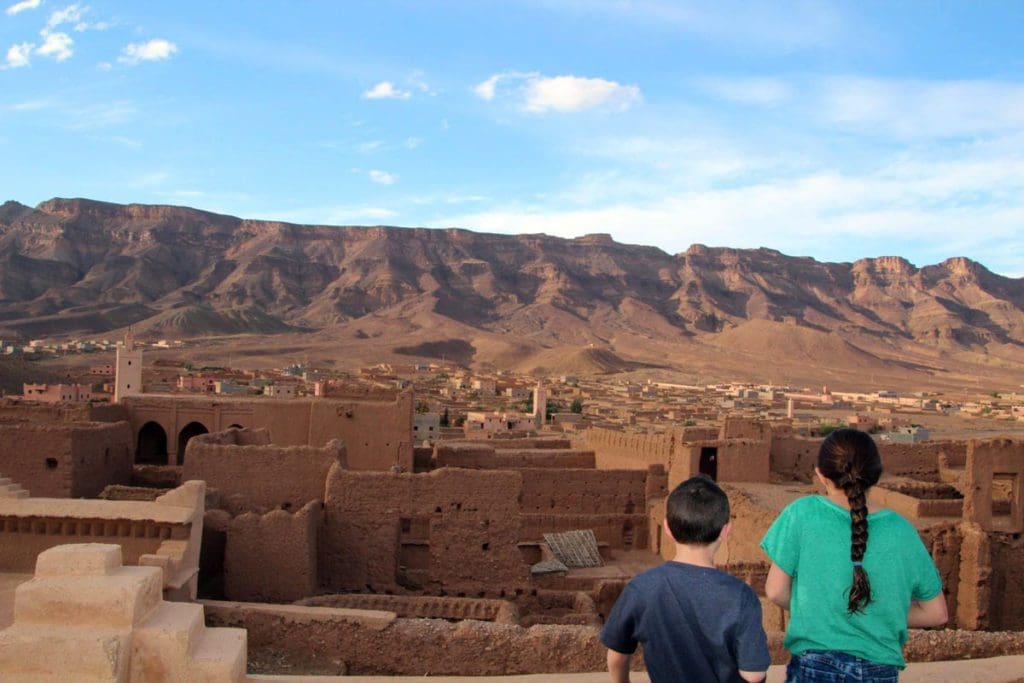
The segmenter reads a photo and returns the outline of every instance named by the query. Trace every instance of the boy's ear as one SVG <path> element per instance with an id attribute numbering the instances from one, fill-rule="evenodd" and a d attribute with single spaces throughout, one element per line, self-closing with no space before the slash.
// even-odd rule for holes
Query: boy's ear
<path id="1" fill-rule="evenodd" d="M 669 526 L 667 518 L 664 518 L 662 524 L 663 530 L 666 537 L 670 539 L 674 540 L 671 530 Z"/>
<path id="2" fill-rule="evenodd" d="M 723 526 L 720 532 L 719 536 L 717 540 L 720 542 L 724 542 L 732 528 L 732 522 L 730 521 Z"/>

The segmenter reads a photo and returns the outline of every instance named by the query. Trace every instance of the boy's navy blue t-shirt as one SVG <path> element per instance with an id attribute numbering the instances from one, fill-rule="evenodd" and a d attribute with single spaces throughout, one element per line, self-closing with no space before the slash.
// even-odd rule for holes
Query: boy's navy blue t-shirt
<path id="1" fill-rule="evenodd" d="M 627 654 L 635 652 L 638 643 L 643 643 L 645 663 L 652 683 L 687 681 L 702 682 L 742 682 L 738 670 L 757 672 L 767 670 L 770 662 L 760 603 L 750 586 L 739 579 L 716 569 L 670 561 L 636 576 L 626 587 L 614 606 L 601 632 L 601 641 L 612 650 Z"/>

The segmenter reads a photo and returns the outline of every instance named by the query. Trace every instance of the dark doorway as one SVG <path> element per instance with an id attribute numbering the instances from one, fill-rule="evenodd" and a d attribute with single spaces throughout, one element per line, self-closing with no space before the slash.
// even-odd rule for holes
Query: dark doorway
<path id="1" fill-rule="evenodd" d="M 699 472 L 709 477 L 713 480 L 717 480 L 717 469 L 718 447 L 701 447 L 699 466 Z"/>
<path id="2" fill-rule="evenodd" d="M 201 423 L 197 422 L 190 422 L 181 430 L 178 437 L 177 460 L 177 465 L 183 465 L 186 447 L 189 440 L 195 436 L 208 433 L 208 429 Z"/>
<path id="3" fill-rule="evenodd" d="M 168 465 L 167 438 L 165 430 L 158 423 L 151 421 L 144 424 L 138 433 L 137 448 L 134 461 L 138 464 Z"/>

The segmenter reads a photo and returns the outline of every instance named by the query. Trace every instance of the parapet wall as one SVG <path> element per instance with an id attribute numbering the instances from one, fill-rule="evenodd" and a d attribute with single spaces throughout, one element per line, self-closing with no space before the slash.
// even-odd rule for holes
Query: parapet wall
<path id="1" fill-rule="evenodd" d="M 269 431 L 273 445 L 320 447 L 334 439 L 341 439 L 347 446 L 348 465 L 351 469 L 385 471 L 397 466 L 409 472 L 413 465 L 412 392 L 401 392 L 389 400 L 360 399 L 303 399 L 237 398 L 194 396 L 127 396 L 122 403 L 136 436 L 147 422 L 156 422 L 167 436 L 167 447 L 175 462 L 177 437 L 188 424 L 199 423 L 209 432 L 223 431 L 235 424 L 245 428 L 264 428 Z"/>
<path id="2" fill-rule="evenodd" d="M 677 435 L 673 433 L 655 434 L 638 434 L 603 428 L 593 427 L 585 431 L 582 441 L 595 452 L 596 466 L 600 469 L 629 469 L 646 470 L 650 465 L 657 464 L 663 465 L 667 468 L 672 458 L 677 440 Z"/>
<path id="3" fill-rule="evenodd" d="M 371 594 L 334 594 L 307 598 L 299 601 L 298 605 L 393 612 L 400 618 L 412 618 L 486 621 L 511 624 L 518 623 L 518 611 L 514 603 L 507 600 L 428 596 L 410 596 Z"/>
<path id="4" fill-rule="evenodd" d="M 275 508 L 297 510 L 312 500 L 323 500 L 328 471 L 336 462 L 345 468 L 347 460 L 346 446 L 338 440 L 332 440 L 322 447 L 306 446 L 248 445 L 244 442 L 260 441 L 266 438 L 266 432 L 251 434 L 246 430 L 228 430 L 223 432 L 196 436 L 188 442 L 183 470 L 183 478 L 204 480 L 220 492 L 225 509 L 234 514 L 249 511 L 265 512 Z"/>
<path id="5" fill-rule="evenodd" d="M 646 470 L 601 470 L 575 469 L 559 470 L 556 474 L 547 469 L 522 469 L 522 492 L 520 498 L 520 510 L 524 513 L 544 513 L 549 514 L 568 513 L 584 515 L 591 514 L 624 514 L 643 513 L 646 501 L 646 483 L 648 474 Z"/>
<path id="6" fill-rule="evenodd" d="M 107 484 L 128 484 L 131 478 L 133 454 L 132 434 L 128 423 L 74 422 L 46 423 L 22 420 L 10 422 L 0 422 L 0 461 L 4 475 L 16 481 L 36 497 L 70 498 L 97 497 Z"/>
<path id="7" fill-rule="evenodd" d="M 876 441 L 878 443 L 884 469 L 887 474 L 912 477 L 929 481 L 939 481 L 939 454 L 944 453 L 955 462 L 964 462 L 967 450 L 967 441 L 926 441 L 913 444 L 899 444 Z"/>
<path id="8" fill-rule="evenodd" d="M 316 594 L 319 586 L 317 569 L 318 561 L 318 532 L 321 518 L 322 504 L 318 501 L 311 501 L 293 514 L 280 510 L 274 510 L 264 515 L 246 513 L 233 518 L 227 528 L 224 561 L 225 594 L 230 600 L 263 602 L 290 602 Z"/>
<path id="9" fill-rule="evenodd" d="M 474 469 L 564 468 L 595 468 L 595 455 L 593 451 L 586 450 L 554 449 L 495 449 L 490 442 L 484 443 L 462 443 L 454 444 L 439 444 L 435 449 L 436 467 L 458 467 Z"/>

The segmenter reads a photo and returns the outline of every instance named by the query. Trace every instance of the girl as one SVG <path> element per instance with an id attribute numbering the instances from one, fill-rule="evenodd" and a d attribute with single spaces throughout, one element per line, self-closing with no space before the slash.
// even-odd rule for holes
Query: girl
<path id="1" fill-rule="evenodd" d="M 826 491 L 825 496 L 806 496 L 790 503 L 768 530 L 760 545 L 772 561 L 766 584 L 767 598 L 791 613 L 784 643 L 793 656 L 787 668 L 787 682 L 851 680 L 895 683 L 905 663 L 901 652 L 909 627 L 919 628 L 943 625 L 947 620 L 947 609 L 938 572 L 913 525 L 894 512 L 882 509 L 869 513 L 866 500 L 868 490 L 878 481 L 883 469 L 878 450 L 870 435 L 850 428 L 833 431 L 821 444 L 815 471 Z"/>

